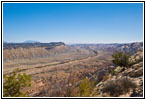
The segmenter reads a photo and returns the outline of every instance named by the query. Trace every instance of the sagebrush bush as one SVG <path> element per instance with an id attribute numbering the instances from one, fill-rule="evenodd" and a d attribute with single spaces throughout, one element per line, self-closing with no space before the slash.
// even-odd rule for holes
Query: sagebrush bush
<path id="1" fill-rule="evenodd" d="M 23 88 L 27 86 L 30 86 L 31 84 L 31 79 L 30 75 L 24 74 L 26 73 L 21 74 L 17 74 L 17 73 L 19 70 L 20 69 L 15 69 L 10 75 L 6 75 L 4 76 L 3 85 L 3 96 L 6 97 L 23 97 L 27 96 L 26 93 L 22 93 L 21 90 Z"/>
<path id="2" fill-rule="evenodd" d="M 134 83 L 129 79 L 125 77 L 125 78 L 118 79 L 116 80 L 108 81 L 104 86 L 102 90 L 104 93 L 108 93 L 112 96 L 118 96 L 124 93 L 127 93 L 130 89 L 131 88 L 136 88 L 136 84 Z"/>
<path id="3" fill-rule="evenodd" d="M 90 82 L 88 78 L 85 78 L 79 85 L 79 96 L 84 97 L 89 97 L 93 88 L 96 83 L 97 82 Z"/>
<path id="4" fill-rule="evenodd" d="M 130 53 L 126 52 L 124 53 L 117 51 L 112 55 L 113 61 L 113 63 L 119 66 L 128 67 L 132 64 L 131 63 L 129 60 L 130 56 Z"/>

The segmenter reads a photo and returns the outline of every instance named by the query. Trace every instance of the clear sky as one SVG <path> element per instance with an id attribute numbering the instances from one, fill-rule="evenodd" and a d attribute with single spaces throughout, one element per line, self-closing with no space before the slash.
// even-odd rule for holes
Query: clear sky
<path id="1" fill-rule="evenodd" d="M 134 42 L 143 41 L 143 3 L 3 3 L 3 31 L 4 41 L 11 42 L 22 42 L 28 40 L 36 40 L 42 42 L 56 42 L 61 41 L 67 43 L 121 43 Z"/>

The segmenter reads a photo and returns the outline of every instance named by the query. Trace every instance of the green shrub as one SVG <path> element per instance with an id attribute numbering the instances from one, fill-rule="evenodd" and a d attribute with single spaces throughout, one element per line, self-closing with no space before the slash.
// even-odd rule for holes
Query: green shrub
<path id="1" fill-rule="evenodd" d="M 93 88 L 96 83 L 94 82 L 90 82 L 88 78 L 85 78 L 79 85 L 79 96 L 84 97 L 89 97 Z"/>
<path id="2" fill-rule="evenodd" d="M 109 81 L 105 84 L 102 90 L 103 92 L 108 93 L 112 96 L 118 96 L 124 93 L 127 93 L 128 92 L 130 88 L 136 88 L 136 84 L 132 82 L 132 81 L 127 78 L 122 78 L 120 79 Z"/>
<path id="3" fill-rule="evenodd" d="M 131 65 L 131 62 L 129 61 L 130 55 L 128 52 L 123 53 L 118 51 L 117 51 L 112 55 L 113 59 L 113 63 L 119 66 L 128 67 Z"/>
<path id="4" fill-rule="evenodd" d="M 3 96 L 6 97 L 23 97 L 27 96 L 26 93 L 22 93 L 21 90 L 22 89 L 27 86 L 30 86 L 31 84 L 31 79 L 30 75 L 24 74 L 26 73 L 20 74 L 16 74 L 19 70 L 20 69 L 15 69 L 10 75 L 6 75 L 4 76 L 3 85 Z"/>

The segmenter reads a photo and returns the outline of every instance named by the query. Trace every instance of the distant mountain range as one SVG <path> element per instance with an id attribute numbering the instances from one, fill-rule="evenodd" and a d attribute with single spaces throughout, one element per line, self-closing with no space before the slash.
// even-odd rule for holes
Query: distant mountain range
<path id="1" fill-rule="evenodd" d="M 41 42 L 34 40 L 27 40 L 23 42 L 20 43 L 41 43 Z M 11 42 L 3 41 L 3 43 L 17 43 L 15 42 Z M 16 42 L 19 43 L 21 42 Z"/>
<path id="2" fill-rule="evenodd" d="M 27 41 L 22 42 L 24 43 L 41 43 L 39 41 L 31 40 L 27 40 Z"/>
<path id="3" fill-rule="evenodd" d="M 46 47 L 47 50 L 48 48 L 48 50 L 54 47 L 64 45 L 66 44 L 62 42 L 56 42 L 44 43 L 36 42 L 32 41 L 34 42 L 30 41 L 25 41 L 27 42 L 19 43 L 4 43 L 4 47 L 2 48 L 6 49 L 10 49 L 14 48 L 12 49 L 23 48 L 31 48 L 35 47 L 33 48 L 38 47 Z"/>

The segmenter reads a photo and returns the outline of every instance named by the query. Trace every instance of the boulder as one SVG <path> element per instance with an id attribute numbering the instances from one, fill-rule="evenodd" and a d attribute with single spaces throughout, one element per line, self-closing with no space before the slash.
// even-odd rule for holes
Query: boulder
<path id="1" fill-rule="evenodd" d="M 115 68 L 115 70 L 114 71 L 118 73 L 123 71 L 124 69 L 124 67 L 117 66 L 119 67 Z"/>

